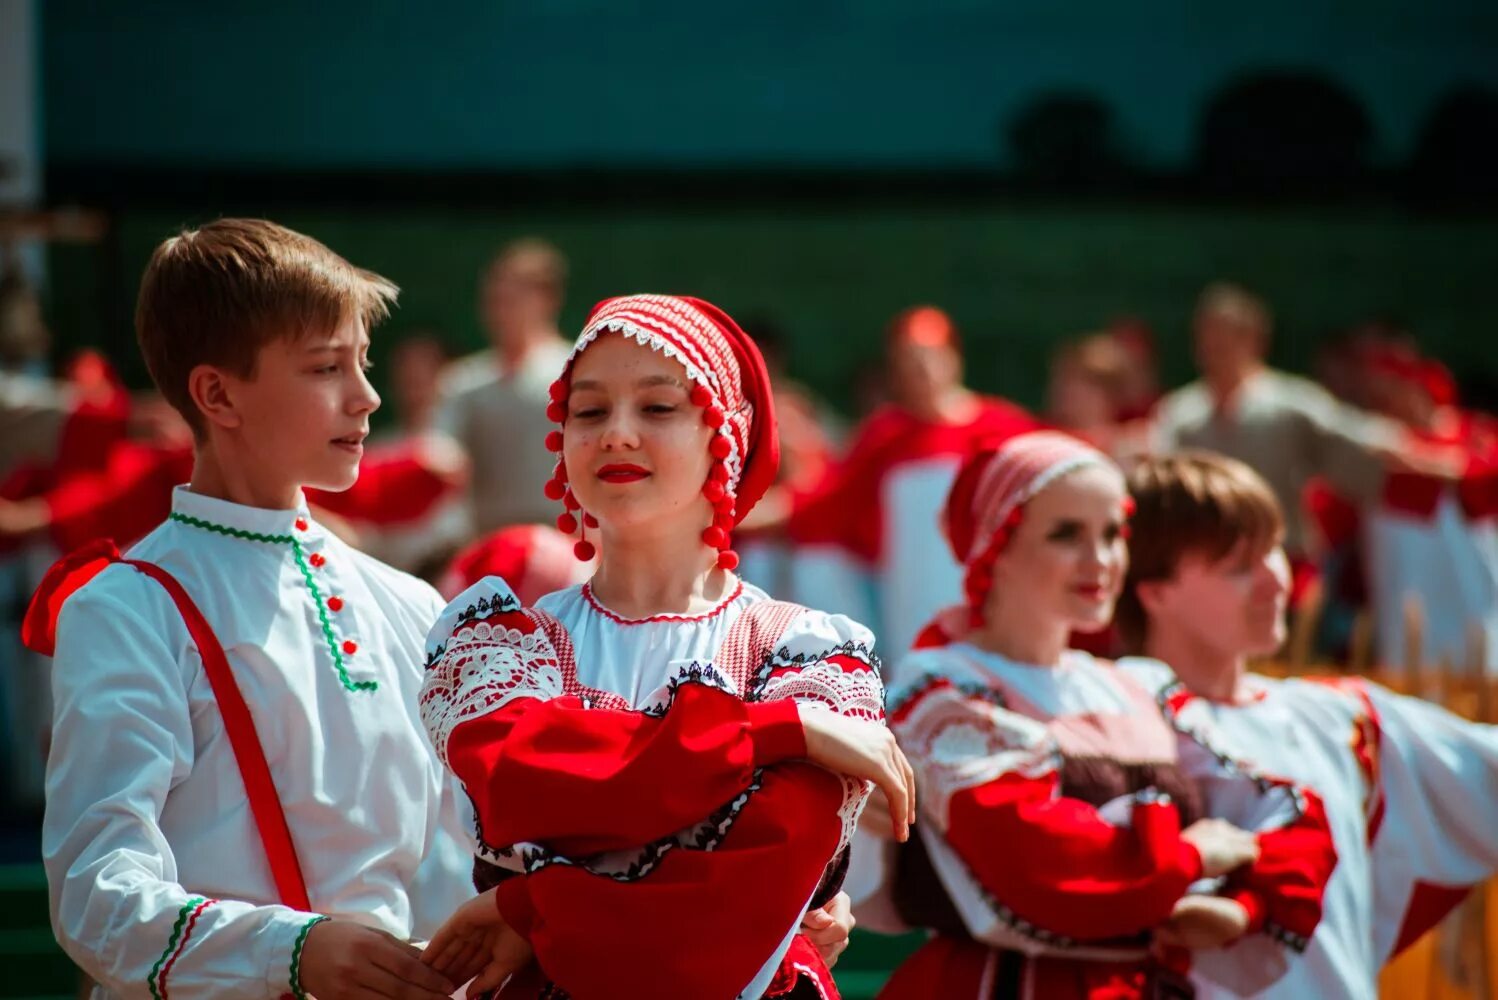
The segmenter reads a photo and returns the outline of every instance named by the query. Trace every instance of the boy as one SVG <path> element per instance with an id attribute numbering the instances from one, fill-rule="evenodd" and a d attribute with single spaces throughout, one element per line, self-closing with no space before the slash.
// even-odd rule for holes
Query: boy
<path id="1" fill-rule="evenodd" d="M 265 221 L 226 219 L 175 236 L 157 247 L 143 278 L 136 316 L 138 341 L 155 384 L 195 431 L 192 480 L 174 491 L 170 517 L 128 553 L 151 567 L 116 564 L 97 548 L 55 567 L 34 600 L 25 631 L 36 646 L 55 646 L 53 734 L 43 838 L 55 933 L 71 957 L 100 984 L 95 997 L 355 997 L 445 997 L 455 987 L 420 962 L 409 939 L 425 937 L 470 893 L 462 812 L 422 731 L 416 708 L 424 634 L 444 605 L 432 588 L 350 549 L 309 517 L 301 489 L 343 490 L 355 481 L 376 395 L 364 375 L 369 325 L 385 315 L 397 289 L 381 277 L 354 267 L 316 241 Z M 271 780 L 257 787 L 233 704 L 212 668 L 220 647 L 247 710 Z M 175 576 L 212 635 L 193 628 L 183 602 L 147 569 Z M 277 841 L 266 815 L 282 813 L 291 846 Z"/>
<path id="2" fill-rule="evenodd" d="M 1498 729 L 1466 722 L 1436 706 L 1349 677 L 1335 680 L 1275 680 L 1246 672 L 1246 659 L 1273 654 L 1284 642 L 1289 569 L 1281 544 L 1284 516 L 1268 484 L 1241 462 L 1207 453 L 1185 453 L 1143 462 L 1131 476 L 1130 489 L 1137 506 L 1132 522 L 1131 563 L 1117 621 L 1131 646 L 1170 666 L 1175 676 L 1151 661 L 1120 661 L 1155 690 L 1162 705 L 1180 724 L 1210 732 L 1220 747 L 1263 770 L 1304 784 L 1322 796 L 1340 860 L 1325 891 L 1322 920 L 1308 948 L 1265 997 L 1376 998 L 1379 967 L 1441 918 L 1474 885 L 1498 871 Z M 1229 995 L 1204 975 L 1197 975 L 1198 998 Z"/>

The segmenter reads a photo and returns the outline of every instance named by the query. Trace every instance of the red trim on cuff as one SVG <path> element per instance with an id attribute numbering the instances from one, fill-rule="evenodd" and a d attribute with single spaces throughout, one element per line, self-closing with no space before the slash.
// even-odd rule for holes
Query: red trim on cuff
<path id="1" fill-rule="evenodd" d="M 529 894 L 526 876 L 517 874 L 502 882 L 495 890 L 496 905 L 505 922 L 520 935 L 528 940 L 532 932 L 535 913 Z"/>
<path id="2" fill-rule="evenodd" d="M 774 701 L 749 703 L 745 705 L 749 726 L 749 735 L 753 745 L 755 766 L 768 766 L 787 760 L 805 757 L 807 749 L 804 730 L 799 714 L 798 704 L 792 699 L 779 699 Z"/>
<path id="3" fill-rule="evenodd" d="M 1256 891 L 1246 888 L 1241 888 L 1228 893 L 1224 897 L 1237 903 L 1243 907 L 1248 917 L 1248 922 L 1245 934 L 1257 933 L 1263 929 L 1267 910 L 1263 899 Z"/>

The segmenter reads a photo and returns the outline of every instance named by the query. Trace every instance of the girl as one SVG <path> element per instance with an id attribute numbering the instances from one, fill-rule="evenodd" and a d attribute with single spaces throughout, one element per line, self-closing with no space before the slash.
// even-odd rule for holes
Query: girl
<path id="1" fill-rule="evenodd" d="M 869 631 L 845 618 L 775 601 L 738 579 L 728 534 L 773 481 L 777 460 L 775 421 L 764 364 L 755 346 L 722 310 L 696 299 L 642 294 L 605 301 L 593 310 L 551 393 L 549 448 L 562 454 L 547 494 L 564 505 L 558 528 L 578 537 L 576 555 L 599 562 L 592 580 L 522 607 L 503 580 L 489 577 L 455 599 L 432 631 L 422 711 L 438 753 L 464 784 L 477 812 L 481 885 L 496 885 L 460 910 L 427 949 L 428 960 L 456 981 L 481 972 L 471 992 L 507 981 L 501 996 L 590 998 L 836 996 L 826 966 L 797 930 L 803 916 L 838 891 L 847 841 L 871 780 L 891 795 L 895 836 L 903 838 L 913 817 L 910 770 L 882 722 L 882 689 Z"/>

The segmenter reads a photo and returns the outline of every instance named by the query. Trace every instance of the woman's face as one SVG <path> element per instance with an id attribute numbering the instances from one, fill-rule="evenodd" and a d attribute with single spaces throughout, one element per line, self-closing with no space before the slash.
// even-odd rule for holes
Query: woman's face
<path id="1" fill-rule="evenodd" d="M 611 529 L 670 523 L 698 535 L 712 522 L 712 508 L 701 492 L 711 464 L 708 448 L 713 432 L 703 421 L 703 410 L 689 401 L 690 384 L 683 365 L 620 334 L 601 335 L 573 363 L 565 426 L 563 455 L 571 488 L 582 507 Z"/>
<path id="2" fill-rule="evenodd" d="M 1016 612 L 1021 620 L 1065 625 L 1079 631 L 1093 631 L 1108 625 L 1128 566 L 1122 509 L 1125 493 L 1121 476 L 1112 469 L 1090 465 L 1067 474 L 1041 491 L 1025 505 L 1021 521 L 995 563 L 989 608 L 1003 607 L 1009 619 Z"/>

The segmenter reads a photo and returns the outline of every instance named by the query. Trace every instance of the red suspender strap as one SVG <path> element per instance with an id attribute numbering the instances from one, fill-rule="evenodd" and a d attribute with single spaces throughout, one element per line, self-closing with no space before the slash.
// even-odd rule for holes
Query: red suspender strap
<path id="1" fill-rule="evenodd" d="M 305 883 L 278 793 L 275 787 L 254 722 L 222 648 L 206 619 L 179 582 L 170 573 L 151 563 L 128 559 L 120 560 L 157 581 L 167 591 L 179 611 L 198 650 L 221 713 L 233 752 L 248 794 L 251 811 L 263 843 L 281 902 L 295 910 L 311 910 Z"/>

